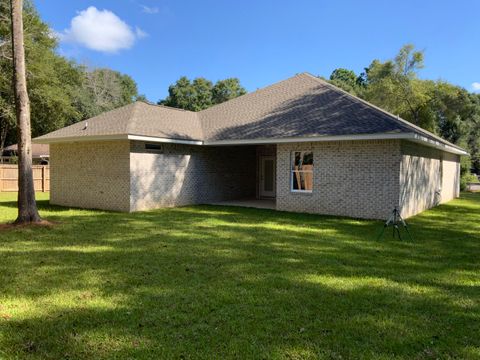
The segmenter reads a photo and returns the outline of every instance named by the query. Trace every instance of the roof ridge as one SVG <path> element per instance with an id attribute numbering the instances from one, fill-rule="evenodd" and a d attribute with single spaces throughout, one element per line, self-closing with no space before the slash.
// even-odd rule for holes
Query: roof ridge
<path id="1" fill-rule="evenodd" d="M 262 92 L 290 80 L 303 74 L 304 73 L 298 73 L 293 76 L 287 77 L 289 78 L 274 83 L 261 88 L 257 88 L 255 91 L 249 92 L 240 96 L 233 98 L 221 103 L 217 104 L 214 105 L 205 109 L 204 109 L 194 113 L 196 113 L 200 114 L 207 111 L 208 110 L 215 108 L 221 105 L 225 105 L 232 102 L 260 92 Z"/>
<path id="2" fill-rule="evenodd" d="M 130 121 L 127 121 L 125 131 L 128 135 L 130 133 L 132 128 L 134 128 L 134 126 L 136 122 L 136 117 L 135 115 L 137 111 L 139 102 L 137 102 L 137 101 L 130 104 L 132 105 L 129 116 Z"/>
<path id="3" fill-rule="evenodd" d="M 159 107 L 164 108 L 170 110 L 175 110 L 184 112 L 195 113 L 199 113 L 194 111 L 178 108 L 173 107 L 160 104 L 157 104 L 153 103 L 143 100 L 136 100 L 135 103 L 141 103 L 155 107 Z"/>
<path id="4" fill-rule="evenodd" d="M 446 143 L 457 148 L 462 149 L 457 145 L 452 143 L 435 134 L 412 123 L 402 118 L 398 115 L 395 115 L 386 110 L 379 107 L 373 104 L 334 85 L 308 72 L 305 72 L 301 74 L 308 76 L 338 92 L 340 92 L 347 96 L 363 103 L 370 107 L 387 115 L 391 117 L 395 121 L 401 124 L 411 128 L 416 131 L 423 133 L 436 139 Z"/>

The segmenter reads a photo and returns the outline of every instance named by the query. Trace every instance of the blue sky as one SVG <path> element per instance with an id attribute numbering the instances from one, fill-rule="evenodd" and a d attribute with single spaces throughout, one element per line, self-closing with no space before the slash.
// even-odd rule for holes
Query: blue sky
<path id="1" fill-rule="evenodd" d="M 70 0 L 66 1 L 34 0 L 42 17 L 59 35 L 62 41 L 58 52 L 91 66 L 105 66 L 129 74 L 137 81 L 141 93 L 154 102 L 166 96 L 168 86 L 182 75 L 192 78 L 202 76 L 214 81 L 228 77 L 238 77 L 246 88 L 251 91 L 304 71 L 327 77 L 337 67 L 350 68 L 358 73 L 374 59 L 384 60 L 393 57 L 404 43 L 412 43 L 425 50 L 426 66 L 420 75 L 425 78 L 446 80 L 472 90 L 480 91 L 480 1 L 472 0 L 445 1 L 415 0 L 393 1 L 317 0 L 240 0 L 190 0 Z"/>

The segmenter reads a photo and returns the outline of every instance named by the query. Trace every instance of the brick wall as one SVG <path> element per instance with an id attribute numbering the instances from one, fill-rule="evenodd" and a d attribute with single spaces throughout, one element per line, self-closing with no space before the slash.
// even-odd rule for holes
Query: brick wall
<path id="1" fill-rule="evenodd" d="M 442 198 L 441 203 L 446 202 L 452 199 L 460 196 L 460 156 L 449 153 L 443 152 L 443 171 L 442 194 Z"/>
<path id="2" fill-rule="evenodd" d="M 125 211 L 134 211 L 159 207 L 195 204 L 255 196 L 256 188 L 256 164 L 257 150 L 256 146 L 216 147 L 163 144 L 161 150 L 146 150 L 144 142 L 114 141 L 82 142 L 51 145 L 51 203 L 67 206 Z M 408 217 L 459 195 L 459 156 L 446 153 L 417 144 L 394 140 L 331 142 L 280 144 L 276 147 L 277 160 L 277 210 L 306 212 L 364 218 L 375 218 L 384 219 L 397 204 L 401 205 L 402 215 Z M 314 185 L 312 194 L 292 193 L 290 189 L 290 153 L 295 150 L 300 151 L 312 150 L 314 154 Z"/>
<path id="3" fill-rule="evenodd" d="M 459 187 L 460 171 L 459 156 L 421 145 L 415 143 L 403 141 L 401 145 L 402 156 L 400 178 L 400 196 L 401 212 L 402 216 L 407 217 L 412 216 L 418 213 L 459 196 Z"/>
<path id="4" fill-rule="evenodd" d="M 50 145 L 50 159 L 51 171 L 50 175 L 51 187 L 50 202 L 57 205 L 88 208 L 95 208 L 122 211 L 128 211 L 130 206 L 129 145 L 129 141 L 79 142 L 74 143 L 54 144 Z"/>
<path id="5" fill-rule="evenodd" d="M 145 142 L 133 141 L 131 145 L 130 165 L 131 169 L 131 188 L 130 209 L 134 211 L 162 207 L 195 204 L 255 196 L 256 156 L 256 150 L 254 146 L 222 147 L 194 146 L 174 144 L 161 144 L 161 150 L 145 150 Z"/>
<path id="6" fill-rule="evenodd" d="M 353 141 L 281 144 L 277 145 L 277 209 L 279 210 L 325 214 L 363 218 L 385 218 L 398 203 L 400 160 L 401 162 L 400 142 L 395 140 L 380 140 L 376 141 Z M 313 151 L 314 161 L 313 193 L 295 193 L 291 192 L 290 156 L 292 151 L 309 151 Z"/>

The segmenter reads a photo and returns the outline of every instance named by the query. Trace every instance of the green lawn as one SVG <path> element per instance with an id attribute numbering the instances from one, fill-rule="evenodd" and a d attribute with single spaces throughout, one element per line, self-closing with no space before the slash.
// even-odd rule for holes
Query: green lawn
<path id="1" fill-rule="evenodd" d="M 480 359 L 480 194 L 462 194 L 461 198 L 411 219 L 414 241 L 393 241 L 390 232 L 382 242 L 375 239 L 382 222 L 357 220 L 228 207 L 200 206 L 127 214 L 69 209 L 49 206 L 45 194 L 39 194 L 39 206 L 44 217 L 60 223 L 53 228 L 24 228 L 0 231 L 0 358 L 69 359 L 137 358 L 152 359 L 160 358 L 357 359 L 420 359 L 451 358 Z M 16 212 L 13 194 L 0 194 L 0 222 L 13 221 Z"/>

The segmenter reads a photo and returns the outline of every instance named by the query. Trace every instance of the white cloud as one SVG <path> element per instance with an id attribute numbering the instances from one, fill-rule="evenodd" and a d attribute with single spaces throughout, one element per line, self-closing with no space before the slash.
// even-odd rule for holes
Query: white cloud
<path id="1" fill-rule="evenodd" d="M 140 5 L 142 9 L 142 12 L 148 14 L 155 14 L 159 13 L 160 9 L 157 7 L 151 7 L 144 5 Z"/>
<path id="2" fill-rule="evenodd" d="M 140 28 L 138 27 L 136 27 L 135 32 L 137 38 L 140 39 L 144 38 L 148 36 L 148 33 L 147 33 Z"/>
<path id="3" fill-rule="evenodd" d="M 57 33 L 59 40 L 65 42 L 76 43 L 92 50 L 109 53 L 114 53 L 124 49 L 128 49 L 132 47 L 136 40 L 148 36 L 145 32 L 137 27 L 135 31 L 125 22 L 112 12 L 108 10 L 98 10 L 95 6 L 91 6 L 84 10 L 79 12 L 71 21 L 70 28 L 61 33 Z"/>
<path id="4" fill-rule="evenodd" d="M 480 91 L 480 82 L 473 82 L 471 86 L 472 90 L 476 92 Z"/>

